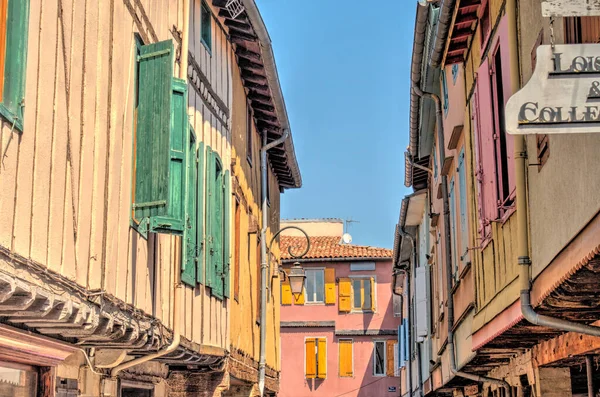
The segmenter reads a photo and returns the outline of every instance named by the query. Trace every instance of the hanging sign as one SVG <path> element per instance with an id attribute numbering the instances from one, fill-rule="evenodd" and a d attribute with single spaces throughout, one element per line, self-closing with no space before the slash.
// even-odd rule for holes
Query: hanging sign
<path id="1" fill-rule="evenodd" d="M 507 132 L 511 134 L 557 134 L 580 133 L 600 133 L 600 44 L 578 44 L 576 45 L 554 45 L 554 51 L 550 45 L 538 46 L 536 67 L 532 76 L 528 83 L 508 100 L 505 112 L 505 124 Z"/>
<path id="2" fill-rule="evenodd" d="M 547 17 L 557 17 L 580 16 L 600 16 L 600 0 L 544 0 L 542 3 L 542 16 Z"/>

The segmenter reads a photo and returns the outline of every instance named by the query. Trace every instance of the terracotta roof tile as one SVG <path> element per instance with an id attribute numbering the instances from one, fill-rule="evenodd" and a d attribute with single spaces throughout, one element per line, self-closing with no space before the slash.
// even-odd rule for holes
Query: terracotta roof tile
<path id="1" fill-rule="evenodd" d="M 341 240 L 341 236 L 310 236 L 311 245 L 309 251 L 302 259 L 326 259 L 341 258 L 345 259 L 350 258 L 392 258 L 392 250 L 383 248 L 346 244 L 340 244 Z M 288 250 L 291 248 L 292 252 L 297 254 L 302 252 L 306 246 L 306 238 L 298 236 L 282 236 L 280 243 L 283 261 L 293 259 Z"/>

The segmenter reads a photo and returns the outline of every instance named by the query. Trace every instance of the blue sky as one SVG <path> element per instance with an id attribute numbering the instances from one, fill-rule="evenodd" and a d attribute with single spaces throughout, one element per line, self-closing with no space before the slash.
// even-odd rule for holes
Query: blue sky
<path id="1" fill-rule="evenodd" d="M 350 0 L 256 0 L 272 40 L 280 79 L 286 102 L 299 164 L 303 179 L 303 188 L 287 190 L 282 196 L 282 218 L 312 218 L 329 217 L 358 220 L 349 229 L 354 243 L 391 248 L 402 197 L 409 192 L 404 186 L 404 151 L 408 143 L 409 75 L 416 1 L 391 1 L 368 7 L 366 1 Z"/>

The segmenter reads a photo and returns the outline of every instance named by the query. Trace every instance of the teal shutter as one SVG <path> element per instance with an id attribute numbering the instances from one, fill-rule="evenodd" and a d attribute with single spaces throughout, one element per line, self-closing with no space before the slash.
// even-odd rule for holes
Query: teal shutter
<path id="1" fill-rule="evenodd" d="M 6 43 L 4 73 L 3 92 L 2 104 L 0 106 L 0 113 L 19 130 L 23 131 L 23 113 L 25 85 L 28 30 L 29 4 L 29 0 L 9 0 L 8 4 L 6 26 Z"/>
<path id="2" fill-rule="evenodd" d="M 217 153 L 214 153 L 215 166 L 214 197 L 213 208 L 214 222 L 212 225 L 211 233 L 213 237 L 213 253 L 212 251 L 214 271 L 213 287 L 212 291 L 214 296 L 223 297 L 224 278 L 223 245 L 223 211 L 224 205 L 223 175 L 224 175 L 221 161 Z"/>
<path id="3" fill-rule="evenodd" d="M 167 204 L 169 197 L 169 177 L 172 81 L 173 69 L 173 42 L 169 40 L 140 47 L 138 81 L 138 114 L 135 135 L 135 179 L 133 207 L 135 221 L 141 222 L 148 218 L 167 215 Z"/>
<path id="4" fill-rule="evenodd" d="M 185 158 L 187 149 L 186 144 L 189 138 L 189 122 L 187 114 L 187 84 L 185 80 L 172 78 L 172 92 L 170 126 L 171 131 L 169 143 L 168 174 L 167 182 L 166 186 L 160 186 L 168 192 L 167 206 L 167 210 L 165 215 L 150 218 L 150 230 L 157 233 L 165 233 L 182 234 L 184 229 L 185 210 L 186 164 Z"/>
<path id="5" fill-rule="evenodd" d="M 196 230 L 197 226 L 196 215 L 197 217 L 196 202 L 197 185 L 196 166 L 196 148 L 195 135 L 192 130 L 187 155 L 187 175 L 186 198 L 186 212 L 184 234 L 182 248 L 183 252 L 182 259 L 182 271 L 181 278 L 182 282 L 191 286 L 195 286 L 196 280 L 196 266 L 198 247 Z"/>
<path id="6" fill-rule="evenodd" d="M 214 243 L 213 228 L 214 230 L 214 210 L 213 212 L 215 191 L 216 166 L 214 158 L 214 153 L 211 149 L 207 147 L 206 156 L 206 208 L 206 227 L 205 236 L 206 245 L 205 250 L 206 286 L 213 288 L 214 272 L 214 263 L 213 259 Z"/>
<path id="7" fill-rule="evenodd" d="M 456 281 L 458 278 L 458 261 L 456 238 L 456 205 L 454 184 L 454 178 L 452 178 L 450 182 L 449 191 L 450 218 L 451 230 L 451 244 L 453 267 L 453 276 Z"/>
<path id="8" fill-rule="evenodd" d="M 205 154 L 203 142 L 200 142 L 197 153 L 197 192 L 196 196 L 197 204 L 197 211 L 196 216 L 197 224 L 196 228 L 197 236 L 197 260 L 196 281 L 200 283 L 204 283 L 204 274 L 203 261 L 205 249 L 204 222 L 205 206 L 205 197 L 206 193 L 205 184 L 206 179 L 205 172 Z"/>
<path id="9" fill-rule="evenodd" d="M 461 240 L 461 250 L 459 253 L 461 256 L 461 260 L 466 263 L 469 262 L 468 247 L 468 235 L 467 200 L 466 175 L 465 164 L 465 158 L 464 147 L 459 154 L 459 164 L 458 168 L 459 180 L 460 208 L 460 218 Z"/>
<path id="10" fill-rule="evenodd" d="M 231 241 L 231 214 L 232 210 L 231 205 L 231 191 L 230 174 L 227 170 L 224 175 L 224 224 L 223 231 L 224 229 L 223 238 L 223 261 L 224 259 L 223 272 L 224 296 L 229 298 L 230 294 L 230 280 L 231 258 L 231 249 L 230 245 Z"/>

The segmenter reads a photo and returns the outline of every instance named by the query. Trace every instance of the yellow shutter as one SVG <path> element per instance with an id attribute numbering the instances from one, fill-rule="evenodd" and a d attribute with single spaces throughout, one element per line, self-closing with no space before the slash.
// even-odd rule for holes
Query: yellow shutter
<path id="1" fill-rule="evenodd" d="M 386 368 L 386 375 L 392 377 L 394 376 L 394 345 L 395 341 L 393 340 L 387 340 L 386 343 L 386 349 L 387 347 L 386 356 L 386 361 L 387 359 Z"/>
<path id="2" fill-rule="evenodd" d="M 335 268 L 325 268 L 325 304 L 335 304 Z"/>
<path id="3" fill-rule="evenodd" d="M 316 342 L 315 338 L 307 338 L 305 341 L 305 376 L 308 380 L 316 377 Z"/>
<path id="4" fill-rule="evenodd" d="M 348 278 L 340 278 L 339 283 L 339 301 L 338 303 L 340 312 L 351 312 L 351 280 Z"/>
<path id="5" fill-rule="evenodd" d="M 284 305 L 291 305 L 292 303 L 292 296 L 290 283 L 286 273 L 285 279 L 286 280 L 281 283 L 281 304 Z"/>
<path id="6" fill-rule="evenodd" d="M 317 341 L 318 345 L 317 352 L 318 361 L 317 362 L 317 368 L 318 372 L 317 374 L 317 378 L 325 379 L 327 370 L 326 366 L 327 366 L 326 343 L 326 338 L 318 338 Z"/>
<path id="7" fill-rule="evenodd" d="M 372 276 L 370 279 L 371 289 L 370 287 L 371 295 L 371 311 L 375 312 L 375 307 L 376 309 L 375 302 L 375 284 L 374 279 Z"/>
<path id="8" fill-rule="evenodd" d="M 305 292 L 305 288 L 303 288 L 302 293 L 298 294 L 294 294 L 294 304 L 297 305 L 304 305 L 305 300 L 304 298 Z"/>
<path id="9" fill-rule="evenodd" d="M 339 345 L 339 373 L 340 377 L 353 377 L 353 368 L 352 345 L 352 340 L 346 339 L 342 339 L 338 341 Z"/>

